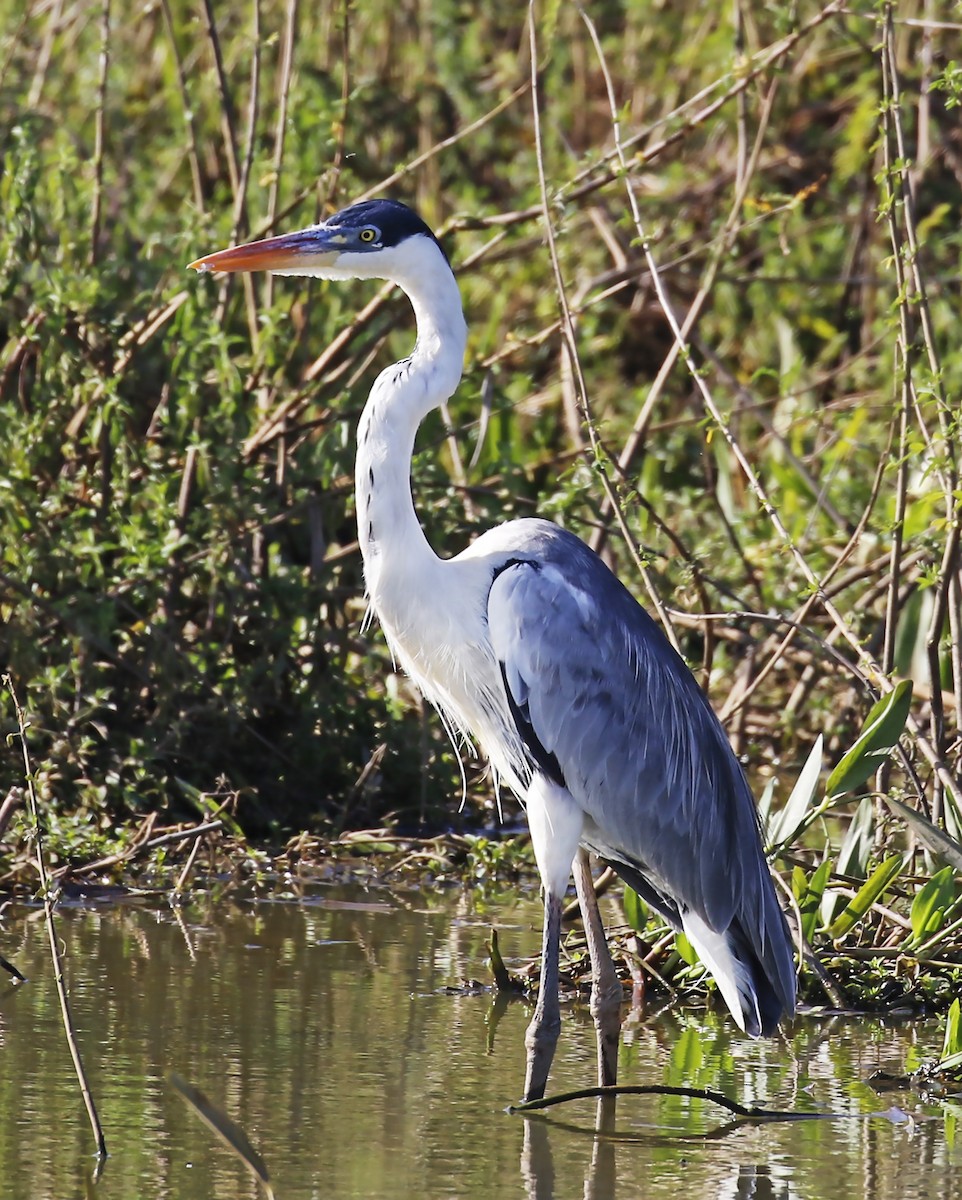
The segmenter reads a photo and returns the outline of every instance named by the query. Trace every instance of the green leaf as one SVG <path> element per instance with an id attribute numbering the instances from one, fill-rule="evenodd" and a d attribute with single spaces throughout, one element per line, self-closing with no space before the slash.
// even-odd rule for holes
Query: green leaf
<path id="1" fill-rule="evenodd" d="M 818 918 L 820 904 L 831 872 L 832 864 L 830 859 L 826 858 L 807 880 L 799 867 L 793 871 L 793 889 L 801 916 L 802 932 L 806 940 L 810 942 L 814 935 Z M 802 877 L 800 881 L 797 880 L 796 872 Z"/>
<path id="2" fill-rule="evenodd" d="M 858 739 L 836 766 L 829 777 L 826 787 L 827 799 L 832 800 L 852 792 L 869 778 L 882 765 L 898 742 L 904 728 L 912 698 L 912 680 L 903 680 L 889 693 L 881 698 L 870 710 Z"/>
<path id="3" fill-rule="evenodd" d="M 675 933 L 675 949 L 684 962 L 690 966 L 695 966 L 700 964 L 700 960 L 693 946 L 687 936 L 682 932 Z"/>
<path id="4" fill-rule="evenodd" d="M 948 1010 L 945 1029 L 942 1052 L 940 1058 L 940 1065 L 944 1066 L 949 1059 L 953 1059 L 957 1056 L 962 1057 L 962 1008 L 959 998 L 956 998 Z"/>
<path id="5" fill-rule="evenodd" d="M 955 899 L 954 869 L 947 865 L 930 878 L 916 894 L 911 907 L 910 917 L 914 941 L 919 942 L 940 929 L 946 908 Z"/>
<path id="6" fill-rule="evenodd" d="M 828 932 L 831 939 L 836 940 L 846 935 L 866 914 L 902 869 L 903 860 L 901 855 L 892 855 L 876 868 L 832 925 Z"/>
<path id="7" fill-rule="evenodd" d="M 625 884 L 623 896 L 623 902 L 627 921 L 629 925 L 635 932 L 640 933 L 644 930 L 648 917 L 647 905 L 643 902 L 634 889 Z"/>
<path id="8" fill-rule="evenodd" d="M 790 843 L 804 823 L 812 805 L 817 787 L 821 764 L 823 739 L 819 734 L 800 772 L 786 805 L 773 819 L 770 826 L 769 843 L 773 848 Z"/>

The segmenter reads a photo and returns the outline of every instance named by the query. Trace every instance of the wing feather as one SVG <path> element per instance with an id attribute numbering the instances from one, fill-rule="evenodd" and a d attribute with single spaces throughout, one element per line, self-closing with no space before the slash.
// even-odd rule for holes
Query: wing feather
<path id="1" fill-rule="evenodd" d="M 545 523 L 530 523 L 539 527 L 528 548 L 502 567 L 492 583 L 488 604 L 489 631 L 519 731 L 538 765 L 551 761 L 586 814 L 585 843 L 643 885 L 645 894 L 677 925 L 680 913 L 692 912 L 713 931 L 723 933 L 734 923 L 753 941 L 760 961 L 767 963 L 786 1004 L 795 984 L 784 926 L 761 848 L 754 799 L 719 721 L 691 674 L 657 626 L 601 561 L 577 538 Z"/>

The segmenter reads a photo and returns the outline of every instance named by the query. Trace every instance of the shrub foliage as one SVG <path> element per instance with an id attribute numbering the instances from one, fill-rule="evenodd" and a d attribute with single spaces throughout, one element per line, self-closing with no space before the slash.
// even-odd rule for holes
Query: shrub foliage
<path id="1" fill-rule="evenodd" d="M 427 423 L 415 465 L 416 495 L 432 542 L 446 555 L 494 521 L 539 510 L 593 541 L 643 600 L 655 603 L 760 779 L 803 761 L 819 733 L 834 763 L 850 748 L 872 703 L 909 677 L 914 691 L 904 739 L 880 783 L 950 834 L 959 837 L 962 683 L 959 445 L 960 70 L 951 57 L 956 32 L 918 18 L 951 17 L 948 4 L 646 5 L 537 5 L 532 32 L 517 4 L 199 3 L 27 5 L 0 0 L 0 413 L 5 451 L 0 489 L 0 655 L 26 702 L 41 794 L 64 812 L 95 814 L 101 823 L 236 791 L 246 826 L 440 819 L 460 787 L 452 748 L 393 671 L 379 634 L 361 632 L 364 607 L 350 490 L 353 427 L 374 373 L 410 348 L 411 316 L 397 294 L 296 280 L 187 278 L 183 264 L 232 240 L 299 226 L 365 193 L 387 193 L 413 202 L 444 236 L 461 281 L 472 332 L 464 382 L 446 417 Z M 18 785 L 18 756 L 3 759 L 1 791 Z M 489 783 L 470 780 L 474 805 L 491 805 Z M 563 333 L 562 300 L 571 314 L 577 362 Z"/>

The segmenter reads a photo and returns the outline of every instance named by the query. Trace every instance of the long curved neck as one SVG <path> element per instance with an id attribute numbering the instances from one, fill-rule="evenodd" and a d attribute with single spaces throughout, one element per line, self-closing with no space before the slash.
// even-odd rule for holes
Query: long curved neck
<path id="1" fill-rule="evenodd" d="M 432 246 L 433 254 L 418 256 L 416 270 L 398 270 L 395 280 L 412 302 L 417 324 L 417 341 L 412 355 L 382 372 L 375 383 L 359 422 L 356 464 L 356 501 L 359 539 L 369 596 L 377 613 L 390 632 L 408 624 L 404 613 L 392 614 L 395 598 L 407 596 L 409 605 L 420 602 L 410 589 L 385 586 L 400 576 L 426 581 L 439 561 L 425 539 L 412 502 L 410 471 L 416 431 L 423 418 L 452 394 L 461 378 L 466 340 L 466 330 L 457 283 L 441 251 Z"/>

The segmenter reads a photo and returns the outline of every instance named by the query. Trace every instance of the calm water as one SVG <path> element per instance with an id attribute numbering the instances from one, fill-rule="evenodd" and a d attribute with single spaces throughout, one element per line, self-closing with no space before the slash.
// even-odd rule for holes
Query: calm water
<path id="1" fill-rule="evenodd" d="M 111 1154 L 94 1186 L 92 1142 L 62 1032 L 41 913 L 7 907 L 0 932 L 0 951 L 31 979 L 23 988 L 0 981 L 0 1195 L 8 1200 L 72 1200 L 76 1197 L 224 1200 L 261 1195 L 251 1176 L 199 1121 L 166 1080 L 173 1070 L 186 1077 L 237 1120 L 269 1166 L 277 1198 L 352 1197 L 578 1200 L 583 1197 L 708 1198 L 962 1200 L 962 1107 L 922 1104 L 909 1093 L 877 1095 L 861 1081 L 875 1068 L 899 1071 L 911 1046 L 935 1057 L 940 1045 L 939 1025 L 799 1019 L 792 1043 L 748 1042 L 726 1020 L 699 1011 L 629 1019 L 621 1050 L 621 1082 L 698 1085 L 787 1108 L 844 1114 L 844 1119 L 726 1129 L 722 1112 L 667 1098 L 622 1098 L 612 1136 L 594 1137 L 595 1102 L 564 1105 L 546 1122 L 504 1113 L 521 1089 L 527 1008 L 517 1001 L 497 1020 L 489 993 L 451 992 L 467 979 L 487 979 L 485 943 L 495 922 L 507 958 L 528 955 L 538 946 L 539 905 L 512 899 L 485 910 L 467 893 L 437 895 L 331 887 L 304 903 L 229 902 L 184 910 L 130 905 L 65 909 L 59 915 L 74 1014 Z M 583 1014 L 567 1012 L 549 1093 L 590 1084 L 594 1076 L 593 1029 Z M 871 1115 L 897 1104 L 915 1118 L 901 1125 Z"/>

